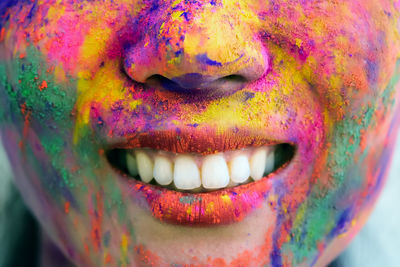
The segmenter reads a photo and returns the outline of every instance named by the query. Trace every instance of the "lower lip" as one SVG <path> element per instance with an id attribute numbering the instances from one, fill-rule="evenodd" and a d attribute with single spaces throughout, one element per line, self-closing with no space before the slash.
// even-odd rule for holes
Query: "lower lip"
<path id="1" fill-rule="evenodd" d="M 131 197 L 143 207 L 151 212 L 154 217 L 164 222 L 180 225 L 201 226 L 223 225 L 242 221 L 246 216 L 263 204 L 268 196 L 272 186 L 271 180 L 275 180 L 280 176 L 284 175 L 283 170 L 286 169 L 286 164 L 281 168 L 258 181 L 247 184 L 206 193 L 189 193 L 179 192 L 148 184 L 132 179 L 128 179 L 128 185 Z M 121 177 L 126 181 L 127 177 Z"/>

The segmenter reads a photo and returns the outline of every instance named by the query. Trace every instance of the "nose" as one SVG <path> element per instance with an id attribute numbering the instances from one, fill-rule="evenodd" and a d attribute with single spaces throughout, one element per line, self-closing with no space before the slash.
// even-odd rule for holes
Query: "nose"
<path id="1" fill-rule="evenodd" d="M 243 88 L 248 84 L 261 78 L 268 71 L 268 54 L 262 42 L 253 27 L 240 22 L 237 17 L 232 17 L 232 14 L 220 14 L 216 12 L 209 20 L 198 20 L 182 18 L 176 19 L 176 15 L 166 16 L 155 25 L 135 25 L 141 28 L 139 37 L 133 42 L 124 45 L 124 70 L 132 80 L 164 90 L 182 93 L 198 93 L 215 96 L 225 96 L 233 93 Z"/>

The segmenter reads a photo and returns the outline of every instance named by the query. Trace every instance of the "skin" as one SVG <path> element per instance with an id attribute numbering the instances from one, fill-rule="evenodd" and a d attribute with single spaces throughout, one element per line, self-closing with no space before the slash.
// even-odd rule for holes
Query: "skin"
<path id="1" fill-rule="evenodd" d="M 153 0 L 73 1 L 35 1 L 21 2 L 4 9 L 0 35 L 0 128 L 2 140 L 15 172 L 15 182 L 26 202 L 54 244 L 77 266 L 324 266 L 337 256 L 365 222 L 385 181 L 399 122 L 399 59 L 400 42 L 398 29 L 399 7 L 398 2 L 385 0 L 307 1 L 278 0 L 274 1 L 243 0 L 237 1 L 159 1 Z M 285 141 L 296 145 L 295 157 L 279 178 L 272 179 L 263 203 L 241 221 L 223 226 L 199 227 L 173 225 L 153 217 L 148 209 L 130 195 L 128 185 L 109 165 L 104 154 L 109 147 L 137 134 L 152 130 L 178 134 L 176 130 L 192 134 L 192 142 L 183 135 L 182 145 L 201 140 L 201 132 L 211 132 L 223 140 L 231 140 L 247 134 L 243 130 L 266 134 L 272 142 Z M 183 92 L 139 84 L 155 73 L 175 80 L 189 73 L 199 73 L 206 77 L 218 78 L 239 73 L 248 79 L 243 87 Z"/>

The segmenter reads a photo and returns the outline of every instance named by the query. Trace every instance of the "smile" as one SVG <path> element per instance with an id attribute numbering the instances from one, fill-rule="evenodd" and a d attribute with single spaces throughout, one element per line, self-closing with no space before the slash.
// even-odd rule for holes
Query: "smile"
<path id="1" fill-rule="evenodd" d="M 200 226 L 228 224 L 240 221 L 253 210 L 263 203 L 271 189 L 271 181 L 282 176 L 294 157 L 296 149 L 294 145 L 286 143 L 281 144 L 247 147 L 238 150 L 226 151 L 204 155 L 196 153 L 179 153 L 147 148 L 122 149 L 118 148 L 107 151 L 107 158 L 113 168 L 120 176 L 120 180 L 128 190 L 131 197 L 145 209 L 150 211 L 154 217 L 169 223 L 183 225 Z"/>
<path id="2" fill-rule="evenodd" d="M 177 191 L 196 193 L 208 192 L 219 189 L 226 188 L 257 181 L 272 173 L 290 160 L 293 155 L 293 147 L 288 144 L 279 144 L 224 152 L 214 154 L 206 155 L 182 153 L 174 153 L 160 150 L 148 149 L 118 149 L 110 151 L 108 158 L 113 166 L 130 177 L 148 184 L 160 186 Z"/>

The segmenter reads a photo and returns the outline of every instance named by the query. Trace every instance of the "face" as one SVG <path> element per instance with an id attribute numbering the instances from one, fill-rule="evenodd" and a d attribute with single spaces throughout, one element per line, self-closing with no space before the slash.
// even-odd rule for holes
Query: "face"
<path id="1" fill-rule="evenodd" d="M 27 204 L 56 245 L 78 266 L 267 266 L 325 265 L 336 256 L 358 231 L 368 215 L 385 179 L 399 122 L 398 60 L 400 45 L 398 29 L 399 2 L 386 0 L 307 1 L 277 0 L 160 1 L 156 0 L 46 1 L 22 1 L 4 8 L 1 27 L 0 98 L 0 128 L 2 140 L 15 171 L 15 182 Z"/>

